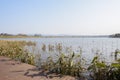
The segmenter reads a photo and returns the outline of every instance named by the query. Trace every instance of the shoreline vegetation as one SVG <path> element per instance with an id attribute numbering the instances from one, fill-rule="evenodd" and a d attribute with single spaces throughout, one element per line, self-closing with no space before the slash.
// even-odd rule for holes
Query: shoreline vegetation
<path id="1" fill-rule="evenodd" d="M 104 61 L 100 59 L 99 54 L 97 57 L 97 55 L 92 59 L 90 64 L 86 67 L 84 66 L 86 63 L 85 59 L 81 57 L 82 52 L 81 52 L 78 54 L 71 52 L 68 54 L 63 53 L 60 51 L 60 53 L 56 55 L 56 59 L 50 55 L 47 59 L 43 61 L 41 55 L 45 55 L 40 52 L 40 54 L 33 54 L 29 52 L 30 51 L 25 48 L 27 45 L 28 47 L 31 46 L 35 47 L 33 46 L 37 45 L 33 42 L 19 41 L 14 41 L 0 40 L 0 56 L 4 56 L 9 57 L 15 60 L 16 60 L 33 65 L 35 65 L 38 69 L 42 69 L 46 71 L 48 71 L 52 73 L 55 73 L 64 75 L 68 75 L 81 78 L 83 79 L 84 78 L 88 80 L 120 80 L 120 59 L 116 58 L 115 62 L 113 62 L 109 63 L 109 64 Z M 115 57 L 120 54 L 120 51 L 118 50 L 116 50 L 114 54 L 115 54 Z M 59 50 L 61 50 L 61 45 L 58 45 L 57 49 Z M 43 51 L 45 47 L 43 45 Z"/>
<path id="2" fill-rule="evenodd" d="M 113 38 L 120 38 L 120 33 L 118 33 L 110 35 L 49 35 L 35 34 L 31 35 L 23 34 L 16 34 L 16 35 L 5 33 L 0 33 L 0 38 L 80 38 L 78 37 L 85 38 L 106 38 L 104 37 Z"/>
<path id="3" fill-rule="evenodd" d="M 30 64 L 34 65 L 35 64 L 34 61 L 34 55 L 31 53 L 26 49 L 25 50 L 25 46 L 33 46 L 37 45 L 33 42 L 28 41 L 30 42 L 23 41 L 14 41 L 0 40 L 0 56 L 4 56 L 9 57 L 15 60 L 19 60 L 18 61 Z"/>
<path id="4" fill-rule="evenodd" d="M 1 33 L 0 36 L 0 38 L 37 38 L 41 37 L 41 34 L 28 35 L 26 34 L 16 34 L 16 35 L 5 33 Z"/>
<path id="5" fill-rule="evenodd" d="M 115 33 L 117 34 L 110 35 L 111 38 L 120 38 L 120 33 Z"/>

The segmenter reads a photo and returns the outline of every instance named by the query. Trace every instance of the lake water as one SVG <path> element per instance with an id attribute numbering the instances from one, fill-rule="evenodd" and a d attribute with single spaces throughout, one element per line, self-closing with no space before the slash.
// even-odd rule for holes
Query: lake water
<path id="1" fill-rule="evenodd" d="M 68 51 L 73 52 L 73 50 L 76 54 L 80 54 L 78 53 L 82 52 L 82 57 L 89 61 L 96 55 L 98 54 L 100 55 L 102 60 L 104 60 L 108 62 L 114 61 L 114 53 L 116 49 L 120 49 L 120 39 L 118 38 L 110 38 L 106 37 L 100 38 L 102 37 L 98 38 L 100 37 L 95 38 L 89 37 L 90 38 L 84 37 L 86 38 L 79 37 L 81 38 L 10 38 L 6 39 L 0 38 L 0 39 L 5 40 L 19 40 L 32 41 L 37 43 L 36 47 L 35 51 L 36 49 L 36 52 L 39 52 L 44 54 L 43 58 L 46 58 L 48 52 L 49 53 L 56 53 L 58 52 L 54 50 L 52 51 L 48 51 L 48 47 L 49 45 L 56 46 L 57 44 L 61 44 L 63 49 L 62 50 L 63 53 L 67 53 Z M 45 50 L 47 51 L 42 51 L 42 49 L 41 49 L 43 45 L 44 43 L 47 49 Z M 118 57 L 120 57 L 119 54 Z"/>

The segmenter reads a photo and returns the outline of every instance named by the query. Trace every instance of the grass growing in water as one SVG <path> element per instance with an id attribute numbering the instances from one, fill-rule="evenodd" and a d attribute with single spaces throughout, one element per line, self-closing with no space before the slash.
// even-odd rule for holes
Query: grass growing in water
<path id="1" fill-rule="evenodd" d="M 32 42 L 18 41 L 10 41 L 0 40 L 0 56 L 6 56 L 16 60 L 18 60 L 22 62 L 34 65 L 34 55 L 30 53 L 26 48 L 25 50 L 25 46 L 31 46 L 36 44 Z"/>
<path id="2" fill-rule="evenodd" d="M 83 73 L 85 69 L 84 66 L 84 60 L 80 57 L 82 56 L 78 54 L 78 55 L 74 53 L 68 54 L 61 53 L 55 57 L 57 58 L 55 59 L 51 56 L 48 57 L 46 61 L 42 62 L 41 59 L 42 59 L 40 54 L 40 58 L 38 58 L 38 62 L 36 62 L 40 64 L 36 65 L 37 66 L 45 70 L 49 70 L 48 71 L 60 74 L 69 75 L 80 77 L 83 77 L 82 73 Z M 26 51 L 25 46 L 29 46 L 34 45 L 36 44 L 32 42 L 18 41 L 10 41 L 0 40 L 0 56 L 7 56 L 16 60 L 30 64 L 35 65 L 34 58 L 35 58 L 33 54 L 31 54 L 27 49 Z M 87 70 L 90 72 L 90 76 L 92 79 L 93 80 L 120 80 L 120 59 L 117 59 L 116 62 L 112 63 L 109 64 L 109 65 L 103 61 L 100 60 L 98 56 L 97 56 L 92 59 L 94 60 L 92 60 L 90 65 Z M 44 46 L 43 49 L 45 48 Z M 118 51 L 117 54 L 119 53 Z"/>
<path id="3" fill-rule="evenodd" d="M 92 80 L 120 80 L 120 74 L 119 76 L 120 72 L 120 60 L 116 60 L 116 62 L 114 63 L 109 64 L 109 65 L 106 63 L 102 61 L 100 61 L 98 56 L 94 57 L 94 58 L 91 63 L 92 64 L 88 67 L 88 71 L 92 72 L 90 74 L 90 78 L 91 76 Z"/>
<path id="4" fill-rule="evenodd" d="M 58 59 L 55 60 L 51 57 L 53 56 L 49 56 L 46 61 L 42 62 L 39 62 L 42 64 L 36 65 L 43 69 L 51 72 L 65 75 L 70 75 L 74 76 L 81 77 L 81 74 L 84 70 L 84 66 L 83 68 L 84 59 L 83 61 L 80 57 L 82 56 L 80 55 L 75 55 L 75 53 L 73 53 L 66 55 L 63 53 L 61 53 L 55 57 Z M 39 57 L 39 61 L 42 61 L 40 59 Z"/>
<path id="5" fill-rule="evenodd" d="M 86 68 L 84 65 L 85 63 L 83 62 L 86 62 L 82 59 L 81 55 L 78 55 L 74 53 L 68 54 L 67 55 L 63 53 L 61 53 L 55 57 L 58 59 L 55 59 L 51 56 L 48 57 L 46 61 L 42 62 L 40 57 L 38 62 L 40 62 L 39 67 L 45 70 L 55 73 L 66 75 L 76 76 L 81 78 L 82 77 L 83 77 L 89 80 L 120 80 L 120 59 L 118 59 L 114 62 L 112 62 L 108 64 L 107 62 L 103 61 L 102 61 L 100 56 L 95 56 L 91 62 L 91 64 L 87 65 L 90 67 Z M 90 73 L 86 76 L 85 74 L 84 76 L 84 73 L 88 74 L 86 72 Z"/>

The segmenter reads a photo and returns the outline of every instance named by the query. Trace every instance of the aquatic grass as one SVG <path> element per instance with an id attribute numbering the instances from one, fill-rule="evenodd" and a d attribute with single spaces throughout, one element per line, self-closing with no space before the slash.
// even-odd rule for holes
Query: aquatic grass
<path id="1" fill-rule="evenodd" d="M 59 52 L 56 55 L 55 53 L 53 54 L 57 56 L 55 56 L 49 55 L 47 59 L 44 61 L 40 60 L 43 58 L 40 58 L 41 56 L 39 58 L 38 62 L 39 62 L 38 68 L 41 68 L 48 71 L 59 74 L 68 75 L 79 77 L 83 77 L 89 80 L 89 79 L 94 80 L 119 80 L 120 78 L 120 76 L 117 74 L 120 74 L 120 67 L 119 69 L 120 64 L 120 60 L 117 58 L 116 62 L 118 63 L 114 63 L 112 62 L 108 64 L 108 62 L 105 62 L 104 56 L 103 56 L 102 52 L 99 51 L 101 50 L 96 50 L 95 55 L 96 55 L 93 59 L 90 64 L 86 64 L 85 60 L 83 59 L 81 55 L 83 51 L 82 50 L 80 47 L 79 50 L 81 50 L 77 52 L 79 52 L 78 54 L 73 52 L 71 51 L 73 50 L 69 50 L 70 48 L 71 47 L 66 47 L 68 48 L 63 47 L 62 48 L 62 44 L 58 44 L 54 45 L 49 44 L 47 48 L 48 48 L 48 51 L 50 47 L 51 48 L 50 51 L 54 50 Z M 119 53 L 117 49 L 114 53 L 114 55 L 116 54 L 118 55 Z M 68 53 L 62 53 L 62 49 L 63 51 L 64 49 L 65 48 L 66 52 Z M 45 54 L 40 54 L 43 55 Z"/>
<path id="2" fill-rule="evenodd" d="M 56 51 L 60 51 L 58 52 L 62 51 L 62 47 L 63 48 L 61 43 L 57 43 L 59 44 L 56 44 Z"/>
<path id="3" fill-rule="evenodd" d="M 114 53 L 114 57 L 116 61 L 118 58 L 117 57 L 119 53 L 120 55 L 120 53 L 119 49 L 116 49 Z"/>
<path id="4" fill-rule="evenodd" d="M 72 52 L 66 53 L 62 53 L 63 48 L 62 45 L 62 44 L 51 45 L 50 43 L 47 48 L 45 44 L 44 43 L 42 47 L 43 49 L 41 50 L 45 50 L 51 48 L 50 51 L 54 51 L 55 49 L 59 51 L 59 53 L 55 54 L 54 53 L 54 57 L 51 55 L 50 54 L 46 60 L 41 60 L 43 59 L 41 55 L 45 55 L 43 54 L 38 54 L 34 55 L 28 51 L 25 47 L 28 46 L 35 46 L 35 43 L 31 42 L 21 41 L 12 41 L 0 40 L 0 56 L 6 56 L 11 58 L 15 60 L 18 60 L 22 62 L 34 65 L 39 68 L 42 69 L 46 70 L 47 71 L 51 71 L 49 72 L 65 75 L 69 75 L 79 77 L 84 77 L 83 73 L 84 73 L 88 72 L 91 79 L 92 80 L 120 80 L 120 59 L 118 58 L 116 58 L 116 61 L 108 64 L 107 62 L 103 61 L 99 54 L 99 51 L 97 51 L 96 55 L 88 66 L 90 67 L 86 68 L 85 66 L 86 62 L 85 61 L 82 57 L 81 55 L 83 51 L 82 50 L 80 47 L 80 53 L 76 53 L 71 51 Z M 117 55 L 115 54 L 119 55 L 119 50 L 116 50 L 114 54 Z"/>
<path id="5" fill-rule="evenodd" d="M 0 40 L 0 56 L 6 56 L 16 60 L 20 60 L 19 61 L 34 65 L 35 64 L 34 61 L 34 55 L 30 53 L 26 48 L 25 50 L 25 46 L 34 46 L 35 45 L 34 41 L 32 44 L 32 42 L 20 41 L 14 41 Z"/>
<path id="6" fill-rule="evenodd" d="M 95 57 L 94 57 L 89 67 L 88 66 L 88 70 L 90 73 L 90 77 L 94 80 L 106 80 L 105 77 L 106 79 L 106 75 L 107 69 L 106 71 L 107 67 L 106 64 L 102 61 L 100 61 L 98 56 L 97 56 Z"/>
<path id="7" fill-rule="evenodd" d="M 42 44 L 42 50 L 45 51 L 46 51 L 46 45 L 44 44 Z"/>
<path id="8" fill-rule="evenodd" d="M 73 53 L 67 55 L 63 53 L 61 53 L 58 55 L 56 55 L 56 60 L 51 57 L 53 56 L 49 56 L 46 61 L 44 61 L 42 62 L 40 58 L 37 58 L 41 61 L 39 62 L 38 60 L 39 63 L 38 64 L 40 65 L 37 65 L 38 67 L 51 72 L 59 74 L 68 75 L 80 77 L 82 74 L 80 74 L 84 71 L 83 62 L 82 60 L 84 60 L 79 57 L 82 55 L 78 55 L 73 52 Z M 42 64 L 39 64 L 40 62 Z"/>
<path id="9" fill-rule="evenodd" d="M 43 44 L 41 46 L 41 50 L 43 51 L 47 51 L 48 50 L 50 52 L 54 52 L 55 51 L 60 52 L 64 49 L 63 48 L 61 43 L 56 43 L 58 44 L 47 44 L 49 45 Z"/>
<path id="10" fill-rule="evenodd" d="M 119 76 L 120 72 L 120 64 L 119 60 L 116 60 L 116 62 L 113 62 L 110 64 L 109 65 L 103 61 L 100 61 L 99 57 L 97 56 L 95 57 L 94 57 L 89 67 L 88 68 L 89 73 L 90 71 L 90 76 L 92 79 L 93 80 L 120 80 L 120 74 Z"/>
<path id="11" fill-rule="evenodd" d="M 50 44 L 48 46 L 48 50 L 50 51 L 54 51 L 54 45 Z"/>

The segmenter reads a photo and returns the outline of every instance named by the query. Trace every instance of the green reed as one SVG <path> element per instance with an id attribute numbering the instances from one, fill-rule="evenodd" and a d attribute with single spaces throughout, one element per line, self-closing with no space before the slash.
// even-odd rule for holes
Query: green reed
<path id="1" fill-rule="evenodd" d="M 76 55 L 73 51 L 73 53 L 66 55 L 68 54 L 61 53 L 58 55 L 56 55 L 56 59 L 52 59 L 54 58 L 51 56 L 48 57 L 46 61 L 42 62 L 39 56 L 38 60 L 39 59 L 38 63 L 39 62 L 38 64 L 37 62 L 38 66 L 37 64 L 38 67 L 51 72 L 61 74 L 67 75 L 78 76 L 80 77 L 82 72 L 84 71 L 83 62 L 85 61 L 79 57 L 81 57 L 80 53 L 79 55 Z"/>
<path id="2" fill-rule="evenodd" d="M 78 77 L 82 77 L 84 76 L 83 73 L 85 72 L 89 72 L 89 78 L 91 78 L 91 80 L 120 80 L 120 59 L 118 58 L 116 58 L 116 61 L 108 64 L 107 62 L 101 60 L 99 56 L 95 56 L 89 65 L 88 66 L 87 64 L 88 68 L 85 67 L 86 62 L 85 61 L 82 57 L 81 55 L 82 53 L 82 49 L 79 54 L 72 52 L 68 54 L 62 53 L 61 50 L 59 54 L 54 54 L 57 56 L 50 56 L 45 60 L 43 61 L 41 57 L 43 56 L 40 56 L 45 54 L 34 55 L 31 53 L 26 49 L 25 50 L 25 46 L 35 46 L 35 44 L 34 42 L 18 41 L 10 41 L 0 40 L 0 56 L 6 56 L 16 60 L 18 60 L 22 62 L 34 65 L 39 68 L 41 68 L 48 71 L 55 73 L 66 75 L 69 75 Z M 50 50 L 57 49 L 58 51 L 63 49 L 61 44 L 57 44 L 57 48 L 53 47 L 53 45 L 48 45 L 48 48 L 50 48 Z M 46 50 L 46 46 L 44 43 L 41 49 L 45 51 Z M 115 51 L 115 56 L 117 53 L 117 57 L 118 56 L 120 52 L 119 51 Z"/>
<path id="3" fill-rule="evenodd" d="M 75 52 L 67 54 L 63 53 L 56 54 L 55 53 L 56 57 L 49 56 L 45 61 L 42 61 L 40 57 L 42 56 L 39 57 L 39 65 L 37 65 L 38 67 L 51 72 L 65 75 L 69 75 L 79 77 L 84 77 L 86 78 L 87 77 L 88 80 L 90 79 L 93 80 L 120 80 L 120 59 L 118 59 L 114 62 L 108 63 L 104 61 L 103 62 L 100 56 L 100 55 L 94 57 L 90 64 L 86 65 L 89 67 L 85 67 L 86 62 L 85 61 L 82 57 L 81 58 L 82 51 L 80 51 L 81 53 L 79 54 L 73 53 Z M 84 73 L 88 74 L 85 72 L 87 72 L 90 74 L 87 76 L 84 75 Z M 115 53 L 116 55 L 116 50 Z M 118 51 L 117 53 L 119 53 Z"/>
<path id="4" fill-rule="evenodd" d="M 92 79 L 93 80 L 120 80 L 120 74 L 119 76 L 120 72 L 120 59 L 116 60 L 116 62 L 111 62 L 113 63 L 108 64 L 103 61 L 100 60 L 98 56 L 94 57 L 89 67 L 88 68 L 89 73 L 90 71 L 90 76 Z"/>
<path id="5" fill-rule="evenodd" d="M 30 53 L 26 48 L 25 50 L 25 46 L 33 46 L 36 44 L 33 42 L 19 41 L 12 41 L 0 40 L 0 56 L 6 56 L 16 60 L 20 60 L 19 61 L 34 65 L 34 55 Z"/>

